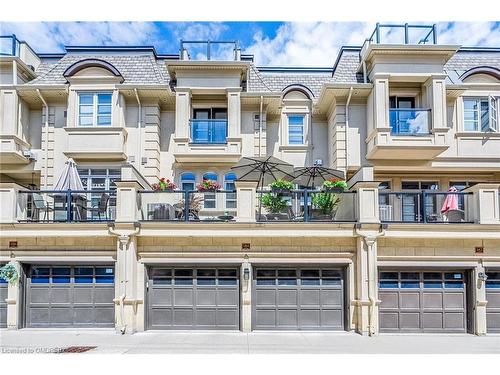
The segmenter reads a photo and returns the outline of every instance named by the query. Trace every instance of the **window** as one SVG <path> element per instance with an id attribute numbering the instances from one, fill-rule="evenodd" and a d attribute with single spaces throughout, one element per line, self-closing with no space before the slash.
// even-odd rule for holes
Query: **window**
<path id="1" fill-rule="evenodd" d="M 288 115 L 288 144 L 293 145 L 304 145 L 304 123 L 305 115 Z"/>
<path id="2" fill-rule="evenodd" d="M 229 173 L 224 176 L 224 189 L 228 191 L 235 191 L 236 189 L 235 185 L 236 175 L 233 173 Z M 226 208 L 231 209 L 235 209 L 236 207 L 236 193 L 226 193 L 226 201 L 225 199 L 226 204 Z"/>
<path id="3" fill-rule="evenodd" d="M 219 144 L 226 143 L 227 139 L 227 108 L 208 108 L 206 109 L 193 109 L 193 118 L 191 121 L 191 143 L 208 144 Z"/>
<path id="4" fill-rule="evenodd" d="M 498 101 L 496 97 L 490 96 L 487 98 L 464 98 L 464 131 L 478 132 L 479 131 L 485 132 L 498 130 Z"/>
<path id="5" fill-rule="evenodd" d="M 205 192 L 204 195 L 204 208 L 208 209 L 212 209 L 216 208 L 216 193 L 212 192 Z M 205 173 L 203 176 L 203 180 L 209 180 L 215 182 L 217 182 L 218 178 L 217 174 L 209 172 L 210 173 Z"/>
<path id="6" fill-rule="evenodd" d="M 102 196 L 98 191 L 108 190 L 115 191 L 116 187 L 115 182 L 121 179 L 121 170 L 117 168 L 78 168 L 78 172 L 85 190 L 90 190 L 93 192 L 87 197 L 92 202 L 88 203 L 92 206 L 97 206 Z M 116 203 L 116 198 L 115 194 L 110 194 L 110 198 L 108 204 L 108 218 L 114 218 Z M 97 212 L 92 213 L 88 211 L 88 215 L 94 215 L 96 220 L 99 217 Z"/>
<path id="7" fill-rule="evenodd" d="M 192 173 L 183 173 L 181 176 L 181 189 L 184 190 L 192 191 L 195 190 L 195 175 Z"/>
<path id="8" fill-rule="evenodd" d="M 78 126 L 111 126 L 111 113 L 112 93 L 79 93 L 78 96 L 79 103 L 78 118 Z"/>

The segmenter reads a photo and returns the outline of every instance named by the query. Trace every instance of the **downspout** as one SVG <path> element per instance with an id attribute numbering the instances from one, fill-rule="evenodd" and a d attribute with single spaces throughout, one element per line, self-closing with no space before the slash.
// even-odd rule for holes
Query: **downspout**
<path id="1" fill-rule="evenodd" d="M 351 86 L 349 90 L 349 93 L 348 98 L 346 103 L 346 107 L 345 112 L 346 110 L 345 119 L 345 139 L 346 159 L 345 174 L 347 179 L 348 160 L 349 156 L 348 149 L 348 142 L 349 122 L 349 107 L 353 91 L 353 87 Z"/>
<path id="2" fill-rule="evenodd" d="M 122 335 L 126 333 L 127 326 L 125 322 L 124 315 L 124 303 L 127 296 L 126 289 L 127 271 L 127 255 L 125 254 L 122 258 L 121 270 L 120 274 L 121 278 L 120 283 L 120 296 L 118 300 L 120 307 L 120 331 Z M 139 233 L 141 227 L 135 227 L 134 232 L 127 235 L 117 232 L 113 227 L 109 226 L 108 230 L 110 234 L 117 236 L 120 244 L 120 251 L 126 251 L 126 248 L 131 238 Z M 117 259 L 119 258 L 117 255 Z"/>
<path id="3" fill-rule="evenodd" d="M 260 102 L 259 119 L 259 150 L 258 155 L 259 157 L 262 156 L 262 151 L 261 153 L 262 147 L 262 134 L 263 128 L 262 130 L 263 121 L 262 123 L 263 109 L 263 97 L 261 94 L 260 98 Z"/>
<path id="4" fill-rule="evenodd" d="M 48 133 L 49 129 L 49 109 L 47 103 L 43 97 L 39 89 L 36 89 L 36 91 L 45 108 L 45 122 L 44 126 L 45 136 L 45 163 L 44 170 L 45 168 L 44 179 L 44 186 L 45 190 L 48 186 L 48 166 L 49 144 L 49 139 Z"/>
<path id="5" fill-rule="evenodd" d="M 367 246 L 367 257 L 368 279 L 368 297 L 370 304 L 369 312 L 368 317 L 368 326 L 369 336 L 375 335 L 374 319 L 375 315 L 375 308 L 378 301 L 376 297 L 375 278 L 375 264 L 373 264 L 373 250 L 376 238 L 380 237 L 385 235 L 385 229 L 382 229 L 376 234 L 365 235 L 359 232 L 357 227 L 355 228 L 356 234 L 362 237 L 365 242 Z"/>
<path id="6" fill-rule="evenodd" d="M 139 97 L 138 93 L 137 88 L 134 88 L 134 91 L 135 95 L 138 105 L 138 142 L 139 146 L 138 163 L 137 165 L 139 166 L 138 170 L 142 173 L 141 169 L 142 163 L 142 106 Z"/>

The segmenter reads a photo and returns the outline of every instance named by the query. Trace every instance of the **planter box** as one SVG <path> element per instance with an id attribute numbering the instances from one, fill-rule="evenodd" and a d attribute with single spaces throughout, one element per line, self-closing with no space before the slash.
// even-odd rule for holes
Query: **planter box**
<path id="1" fill-rule="evenodd" d="M 345 191 L 341 188 L 325 188 L 321 190 L 321 192 L 328 193 L 332 193 L 339 194 L 337 193 L 342 193 Z"/>

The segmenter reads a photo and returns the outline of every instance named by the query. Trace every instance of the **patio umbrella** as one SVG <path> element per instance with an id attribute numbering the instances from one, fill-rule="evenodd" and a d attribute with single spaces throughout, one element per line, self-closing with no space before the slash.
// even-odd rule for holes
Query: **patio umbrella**
<path id="1" fill-rule="evenodd" d="M 53 190 L 58 190 L 62 191 L 69 190 L 84 190 L 84 188 L 76 167 L 76 164 L 72 158 L 69 158 L 66 162 L 63 170 Z"/>
<path id="2" fill-rule="evenodd" d="M 261 188 L 279 179 L 291 180 L 294 178 L 293 171 L 293 165 L 271 156 L 267 157 L 257 157 L 253 158 L 249 157 L 244 157 L 234 166 L 231 169 L 235 171 L 238 180 L 243 181 L 256 181 Z"/>
<path id="3" fill-rule="evenodd" d="M 342 180 L 345 178 L 343 172 L 338 170 L 333 169 L 320 166 L 313 166 L 309 167 L 303 167 L 295 168 L 294 173 L 294 182 L 300 185 L 314 188 L 318 184 L 320 185 L 326 180 L 333 178 L 337 178 Z"/>
<path id="4" fill-rule="evenodd" d="M 458 195 L 456 194 L 447 194 L 442 206 L 441 211 L 442 215 L 447 213 L 451 210 L 457 210 L 459 209 L 458 204 Z M 453 193 L 459 191 L 454 187 L 450 187 L 447 191 Z"/>

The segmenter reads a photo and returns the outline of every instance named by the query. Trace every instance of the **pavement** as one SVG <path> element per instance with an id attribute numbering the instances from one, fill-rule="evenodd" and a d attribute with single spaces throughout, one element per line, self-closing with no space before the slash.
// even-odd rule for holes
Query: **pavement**
<path id="1" fill-rule="evenodd" d="M 121 335 L 110 329 L 81 329 L 77 330 L 57 329 L 23 329 L 18 331 L 2 329 L 0 333 L 0 354 L 11 353 L 52 353 L 70 347 L 95 347 L 84 353 L 108 353 L 153 354 L 157 353 L 184 354 L 274 354 L 380 354 L 500 354 L 500 335 L 477 336 L 462 334 L 383 334 L 373 337 L 368 337 L 349 332 L 253 332 L 249 333 L 212 331 L 151 331 L 138 333 L 131 335 Z"/>

